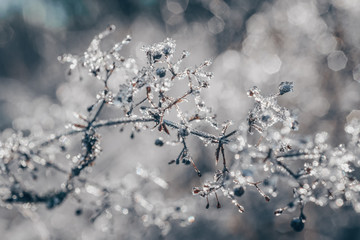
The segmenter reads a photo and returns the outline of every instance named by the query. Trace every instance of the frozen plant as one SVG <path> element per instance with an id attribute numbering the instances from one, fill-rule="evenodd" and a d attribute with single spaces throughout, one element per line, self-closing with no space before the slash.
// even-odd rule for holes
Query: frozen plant
<path id="1" fill-rule="evenodd" d="M 359 122 L 355 120 L 347 125 L 345 129 L 351 136 L 348 143 L 334 148 L 326 143 L 327 133 L 318 133 L 313 136 L 300 136 L 294 133 L 298 128 L 297 116 L 294 112 L 278 104 L 278 98 L 294 90 L 294 82 L 281 82 L 276 93 L 266 96 L 255 86 L 246 93 L 254 100 L 254 107 L 248 112 L 247 121 L 236 126 L 230 120 L 221 124 L 217 122 L 216 115 L 203 99 L 201 93 L 210 86 L 212 75 L 206 68 L 212 63 L 208 60 L 193 67 L 184 67 L 183 62 L 190 54 L 185 50 L 177 57 L 175 41 L 171 39 L 141 48 L 147 60 L 146 66 L 139 66 L 135 59 L 122 56 L 121 49 L 131 41 L 130 35 L 107 50 L 101 48 L 102 41 L 116 29 L 113 24 L 93 39 L 84 54 L 80 56 L 68 54 L 59 57 L 60 62 L 70 64 L 70 74 L 78 72 L 80 77 L 85 71 L 89 77 L 81 80 L 94 82 L 100 86 L 85 109 L 78 109 L 77 121 L 57 133 L 37 132 L 14 129 L 13 133 L 3 132 L 0 144 L 1 206 L 25 208 L 35 212 L 44 204 L 49 210 L 58 207 L 68 201 L 80 201 L 84 207 L 75 210 L 75 215 L 81 215 L 85 209 L 91 209 L 92 205 L 89 199 L 97 197 L 95 209 L 88 219 L 93 222 L 105 215 L 107 219 L 114 219 L 114 214 L 138 216 L 145 226 L 156 225 L 164 236 L 169 232 L 171 221 L 178 220 L 183 227 L 195 221 L 194 216 L 187 216 L 185 202 L 163 202 L 154 204 L 147 198 L 145 184 L 155 185 L 165 190 L 172 185 L 150 170 L 138 165 L 135 175 L 141 179 L 129 181 L 127 177 L 118 177 L 115 182 L 103 184 L 88 178 L 89 169 L 98 167 L 103 152 L 101 129 L 114 127 L 122 131 L 124 127 L 131 127 L 131 139 L 142 130 L 157 131 L 164 136 L 155 139 L 155 146 L 161 147 L 173 145 L 181 145 L 181 151 L 170 158 L 168 164 L 187 164 L 202 178 L 202 169 L 198 167 L 198 161 L 189 149 L 189 138 L 198 138 L 207 146 L 211 146 L 215 164 L 220 166 L 211 179 L 206 179 L 201 187 L 192 187 L 192 193 L 206 199 L 205 208 L 209 208 L 212 199 L 216 199 L 216 208 L 222 208 L 218 194 L 222 194 L 234 204 L 240 213 L 246 211 L 241 198 L 248 191 L 254 190 L 267 202 L 278 196 L 278 187 L 280 182 L 286 183 L 287 191 L 292 192 L 293 198 L 279 201 L 280 208 L 273 211 L 277 217 L 286 211 L 299 209 L 299 217 L 295 217 L 289 225 L 296 231 L 301 231 L 305 226 L 304 208 L 311 202 L 320 206 L 330 205 L 335 208 L 352 205 L 356 212 L 360 212 L 360 204 L 358 171 L 360 167 L 359 154 Z M 51 170 L 61 177 L 55 178 L 60 182 L 54 186 L 44 185 L 49 177 L 46 173 Z M 168 135 L 172 140 L 168 141 L 163 138 Z M 120 81 L 115 87 L 112 81 Z"/>

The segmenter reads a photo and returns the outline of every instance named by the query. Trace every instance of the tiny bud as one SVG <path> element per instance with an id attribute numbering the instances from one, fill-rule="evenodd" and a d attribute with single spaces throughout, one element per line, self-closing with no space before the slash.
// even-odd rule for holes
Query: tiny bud
<path id="1" fill-rule="evenodd" d="M 184 128 L 182 128 L 179 130 L 179 134 L 184 137 L 189 135 L 189 133 L 188 129 Z"/>
<path id="2" fill-rule="evenodd" d="M 74 127 L 79 128 L 86 128 L 86 126 L 81 124 L 73 124 Z"/>
<path id="3" fill-rule="evenodd" d="M 147 94 L 151 93 L 151 87 L 149 86 L 146 87 Z"/>
<path id="4" fill-rule="evenodd" d="M 193 195 L 199 194 L 201 191 L 198 187 L 194 187 L 192 191 L 193 193 Z"/>

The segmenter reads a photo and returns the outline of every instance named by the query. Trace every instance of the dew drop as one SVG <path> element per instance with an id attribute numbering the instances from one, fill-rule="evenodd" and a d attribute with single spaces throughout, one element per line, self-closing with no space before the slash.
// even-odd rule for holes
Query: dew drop
<path id="1" fill-rule="evenodd" d="M 188 217 L 187 221 L 190 223 L 196 222 L 195 221 L 195 217 L 193 216 L 189 216 L 191 217 Z"/>

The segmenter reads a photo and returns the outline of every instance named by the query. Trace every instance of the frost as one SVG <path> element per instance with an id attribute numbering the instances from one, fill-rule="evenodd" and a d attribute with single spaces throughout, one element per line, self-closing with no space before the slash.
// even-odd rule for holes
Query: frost
<path id="1" fill-rule="evenodd" d="M 1 133 L 0 150 L 0 172 L 2 179 L 0 190 L 3 205 L 36 213 L 37 206 L 42 204 L 51 209 L 72 201 L 76 206 L 73 211 L 77 217 L 85 217 L 102 231 L 111 232 L 113 223 L 139 223 L 139 229 L 156 226 L 163 237 L 169 233 L 173 224 L 179 223 L 184 227 L 195 222 L 195 217 L 188 210 L 194 207 L 189 195 L 180 199 L 168 199 L 166 190 L 174 186 L 168 179 L 181 182 L 198 182 L 199 186 L 192 187 L 192 194 L 202 199 L 204 209 L 229 207 L 221 202 L 227 200 L 237 212 L 243 213 L 247 204 L 241 205 L 255 192 L 263 204 L 280 197 L 279 204 L 287 202 L 273 213 L 278 216 L 285 212 L 294 213 L 296 209 L 300 213 L 291 224 L 294 230 L 303 230 L 306 217 L 302 211 L 307 204 L 337 208 L 352 205 L 355 211 L 360 211 L 359 184 L 360 126 L 356 111 L 348 116 L 345 131 L 349 136 L 349 141 L 333 148 L 329 142 L 329 133 L 324 132 L 303 136 L 295 132 L 300 127 L 296 112 L 285 107 L 278 100 L 283 95 L 294 91 L 294 83 L 285 81 L 272 87 L 273 94 L 265 95 L 261 88 L 254 86 L 246 93 L 253 101 L 253 106 L 248 112 L 246 122 L 241 115 L 232 121 L 224 119 L 220 112 L 219 118 L 225 121 L 218 124 L 217 116 L 203 94 L 212 84 L 211 60 L 199 61 L 195 66 L 187 66 L 184 60 L 190 53 L 185 50 L 177 53 L 175 40 L 169 39 L 142 48 L 146 63 L 140 64 L 137 59 L 124 57 L 122 53 L 123 47 L 131 41 L 130 35 L 109 47 L 103 47 L 102 40 L 115 31 L 115 26 L 109 26 L 106 30 L 95 36 L 82 56 L 65 54 L 58 58 L 61 63 L 69 63 L 69 69 L 85 69 L 91 76 L 80 82 L 71 82 L 62 91 L 77 90 L 79 98 L 67 99 L 70 104 L 81 107 L 70 119 L 60 116 L 68 113 L 67 109 L 57 106 L 52 109 L 63 122 L 56 124 L 68 125 L 62 131 L 52 132 L 41 124 L 48 121 L 48 117 L 42 115 L 39 123 L 25 118 L 14 122 L 14 128 L 27 124 L 35 129 L 8 130 Z M 335 51 L 328 56 L 328 67 L 335 71 L 345 68 L 347 59 L 343 52 Z M 263 65 L 265 72 L 272 74 L 280 70 L 282 63 L 278 55 L 270 55 Z M 166 149 L 173 146 L 174 151 L 169 151 L 164 162 L 152 153 Z M 129 171 L 128 166 L 133 164 L 133 156 L 140 154 L 144 165 L 138 164 L 135 170 Z M 163 175 L 164 171 L 176 171 L 181 167 L 191 170 L 185 175 Z M 214 33 L 222 31 L 213 19 L 208 26 Z M 47 185 L 50 176 L 57 185 L 44 189 L 37 186 Z M 301 27 L 307 20 L 293 19 L 296 14 L 289 19 Z M 215 94 L 226 94 L 222 87 L 215 88 Z M 232 106 L 237 106 L 237 99 L 229 96 Z M 147 139 L 154 152 L 145 147 Z M 158 169 L 153 166 L 161 162 L 165 165 Z M 352 72 L 357 81 L 358 68 Z M 117 139 L 118 135 L 125 135 L 125 140 Z M 111 147 L 115 149 L 112 155 L 107 152 Z M 201 154 L 193 153 L 201 147 Z M 89 85 L 91 90 L 79 86 Z M 195 181 L 192 177 L 202 177 Z"/>
<path id="2" fill-rule="evenodd" d="M 176 45 L 175 41 L 170 38 L 168 38 L 164 40 L 166 41 L 149 46 L 145 46 L 141 49 L 149 55 L 150 62 L 161 59 L 163 55 L 167 58 L 171 58 L 175 51 Z"/>
<path id="3" fill-rule="evenodd" d="M 282 95 L 288 92 L 293 92 L 294 83 L 292 82 L 281 82 L 279 86 L 279 94 Z"/>
<path id="4" fill-rule="evenodd" d="M 263 96 L 261 92 L 257 87 L 254 87 L 247 92 L 248 96 L 254 98 L 255 102 L 254 108 L 249 112 L 248 119 L 249 131 L 251 134 L 253 130 L 257 130 L 260 133 L 265 133 L 268 128 L 272 126 L 278 122 L 282 122 L 284 126 L 292 129 L 293 130 L 298 130 L 298 123 L 296 120 L 296 116 L 292 112 L 285 108 L 278 105 L 276 98 L 277 98 L 277 95 Z M 288 92 L 293 92 L 293 82 L 282 82 L 279 86 L 279 96 L 280 96 Z"/>

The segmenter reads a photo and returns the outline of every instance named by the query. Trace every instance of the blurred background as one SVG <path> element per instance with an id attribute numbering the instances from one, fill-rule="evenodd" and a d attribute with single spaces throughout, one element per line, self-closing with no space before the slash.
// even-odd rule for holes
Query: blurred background
<path id="1" fill-rule="evenodd" d="M 294 81 L 294 92 L 280 98 L 281 105 L 297 110 L 300 124 L 299 134 L 307 135 L 315 132 L 328 131 L 330 138 L 330 143 L 335 146 L 346 141 L 347 137 L 344 131 L 347 115 L 360 108 L 360 2 L 353 0 L 122 0 L 62 0 L 0 0 L 0 131 L 6 131 L 10 128 L 20 129 L 25 125 L 39 126 L 34 123 L 39 121 L 45 130 L 58 129 L 71 120 L 70 114 L 62 114 L 62 109 L 53 107 L 67 102 L 64 92 L 72 91 L 68 84 L 67 67 L 57 62 L 57 57 L 64 53 L 82 54 L 94 36 L 110 24 L 115 24 L 118 29 L 110 41 L 117 42 L 130 33 L 134 41 L 124 51 L 140 63 L 146 63 L 145 55 L 139 50 L 143 45 L 156 43 L 168 37 L 175 39 L 179 53 L 184 49 L 190 51 L 191 55 L 186 63 L 192 66 L 206 59 L 213 59 L 211 70 L 215 73 L 211 85 L 204 98 L 218 116 L 219 123 L 231 118 L 236 124 L 245 120 L 253 101 L 246 96 L 246 90 L 256 85 L 266 94 L 276 93 L 278 84 L 283 81 Z M 250 193 L 243 199 L 247 212 L 239 216 L 230 203 L 221 210 L 213 209 L 205 211 L 202 200 L 195 198 L 196 222 L 187 228 L 174 226 L 165 239 L 289 239 L 360 239 L 359 217 L 350 209 L 334 210 L 328 207 L 318 208 L 309 214 L 306 229 L 300 233 L 293 233 L 289 226 L 291 215 L 275 218 L 272 211 L 288 202 L 279 197 L 266 206 L 261 199 L 252 200 L 256 194 Z M 40 218 L 53 219 L 47 226 L 49 239 L 108 239 L 100 235 L 89 236 L 98 229 L 74 216 L 70 219 L 57 210 L 40 212 Z M 154 137 L 144 132 L 144 136 L 135 144 L 126 140 L 121 158 L 132 158 L 144 164 L 159 167 L 160 171 L 169 171 L 168 166 L 161 168 L 174 154 L 173 149 L 151 150 L 152 165 L 143 160 L 149 153 L 131 153 L 137 144 L 144 144 L 144 148 L 152 149 Z M 16 215 L 13 211 L 1 209 L 0 233 L 8 239 L 38 239 L 36 232 L 29 235 L 33 223 Z M 169 183 L 177 181 L 164 200 L 180 198 L 179 194 L 191 196 L 191 187 L 199 183 L 188 170 L 171 169 L 172 173 L 164 173 L 164 177 Z M 158 239 L 157 229 L 151 231 L 141 231 L 136 236 L 137 226 L 131 222 L 126 225 L 115 225 L 115 233 L 125 239 Z M 200 167 L 213 173 L 213 149 L 201 149 L 197 154 Z M 110 139 L 103 142 L 109 141 L 103 159 L 116 159 L 117 148 Z M 115 166 L 122 168 L 121 164 L 112 160 L 98 169 L 98 176 Z M 67 230 L 69 220 L 78 222 L 72 226 L 78 230 Z M 124 168 L 130 172 L 132 164 Z M 81 90 L 81 82 L 77 86 Z"/>

